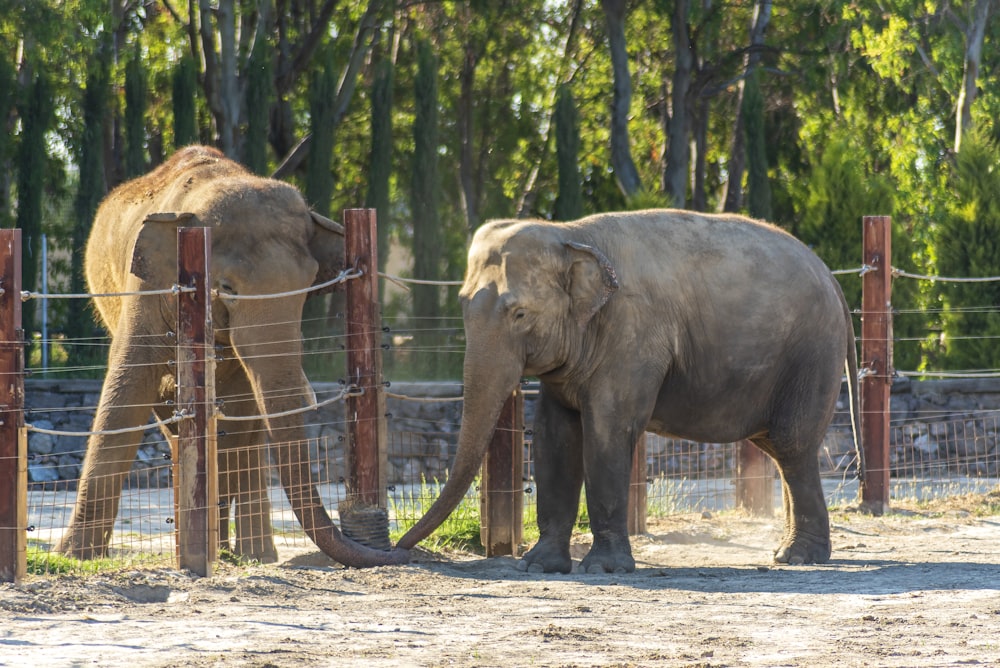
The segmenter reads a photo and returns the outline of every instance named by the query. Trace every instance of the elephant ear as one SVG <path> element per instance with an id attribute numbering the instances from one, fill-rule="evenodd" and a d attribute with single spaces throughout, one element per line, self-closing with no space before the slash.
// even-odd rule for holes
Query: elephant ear
<path id="1" fill-rule="evenodd" d="M 600 250 L 585 244 L 571 241 L 564 244 L 570 249 L 571 260 L 567 276 L 568 280 L 567 289 L 572 299 L 572 312 L 574 317 L 581 326 L 587 323 L 604 305 L 619 286 L 615 270 L 609 259 Z"/>
<path id="2" fill-rule="evenodd" d="M 158 259 L 163 253 L 165 248 L 176 248 L 176 230 L 196 216 L 192 213 L 155 212 L 148 215 L 145 219 L 134 244 L 132 257 L 131 272 L 145 282 L 158 283 L 155 271 L 162 270 L 165 265 Z M 174 265 L 167 263 L 168 267 Z"/>
<path id="3" fill-rule="evenodd" d="M 344 261 L 345 231 L 343 226 L 314 211 L 309 212 L 314 225 L 314 229 L 308 245 L 311 254 L 319 266 L 314 285 L 322 284 L 336 278 L 344 267 Z M 333 287 L 311 293 L 310 296 L 331 292 Z"/>

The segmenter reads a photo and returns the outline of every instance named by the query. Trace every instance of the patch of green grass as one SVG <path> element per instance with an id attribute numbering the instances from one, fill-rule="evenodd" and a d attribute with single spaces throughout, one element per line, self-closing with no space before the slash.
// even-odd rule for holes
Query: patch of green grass
<path id="1" fill-rule="evenodd" d="M 480 537 L 480 518 L 478 492 L 479 482 L 478 477 L 458 506 L 428 538 L 424 543 L 432 550 L 457 550 L 483 553 L 484 549 Z M 396 518 L 395 529 L 390 531 L 390 539 L 395 543 L 426 511 L 439 495 L 444 484 L 436 480 L 429 482 L 423 476 L 419 489 L 404 492 L 401 499 L 390 497 L 388 501 L 390 516 Z"/>
<path id="2" fill-rule="evenodd" d="M 448 517 L 423 543 L 430 549 L 436 551 L 446 550 L 467 551 L 482 554 L 485 550 L 481 540 L 481 522 L 479 492 L 479 481 L 478 477 L 459 505 Z M 394 528 L 390 532 L 390 539 L 395 543 L 423 515 L 440 493 L 444 484 L 436 480 L 429 482 L 423 478 L 419 489 L 403 493 L 402 499 L 390 497 L 388 501 L 390 516 L 395 518 Z M 539 539 L 536 503 L 529 503 L 525 500 L 522 522 L 522 542 L 530 545 Z M 581 498 L 580 508 L 575 527 L 576 531 L 589 532 L 590 522 L 585 498 Z"/>
<path id="3" fill-rule="evenodd" d="M 120 560 L 106 559 L 80 560 L 53 552 L 36 546 L 29 546 L 26 553 L 27 571 L 31 575 L 76 574 L 92 574 L 102 571 L 110 570 L 121 566 Z"/>

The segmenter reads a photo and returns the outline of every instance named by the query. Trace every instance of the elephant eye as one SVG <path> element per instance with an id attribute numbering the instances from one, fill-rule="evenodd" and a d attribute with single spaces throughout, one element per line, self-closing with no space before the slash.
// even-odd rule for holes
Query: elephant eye
<path id="1" fill-rule="evenodd" d="M 527 314 L 527 310 L 524 308 L 517 308 L 514 312 L 513 316 L 515 320 L 521 320 L 525 318 Z"/>
<path id="2" fill-rule="evenodd" d="M 228 295 L 236 295 L 236 290 L 232 286 L 232 285 L 228 283 L 223 281 L 224 282 L 220 282 L 219 288 L 219 292 Z"/>

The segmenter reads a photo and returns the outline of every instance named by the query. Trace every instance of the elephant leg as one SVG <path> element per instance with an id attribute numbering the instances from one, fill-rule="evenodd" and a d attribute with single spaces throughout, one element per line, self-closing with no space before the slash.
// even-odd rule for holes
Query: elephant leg
<path id="1" fill-rule="evenodd" d="M 752 441 L 776 460 L 782 482 L 783 505 L 785 512 L 784 535 L 774 555 L 775 562 L 791 564 L 824 563 L 829 560 L 831 549 L 829 519 L 820 476 L 816 447 L 805 446 L 801 443 L 819 442 L 815 436 L 803 442 L 801 433 L 796 439 L 780 431 L 772 430 L 769 437 L 758 437 Z"/>
<path id="2" fill-rule="evenodd" d="M 218 440 L 220 475 L 220 509 L 224 500 L 227 525 L 229 505 L 234 505 L 235 537 L 234 552 L 239 558 L 273 564 L 278 558 L 273 538 L 270 500 L 268 495 L 270 464 L 265 442 L 265 430 L 261 420 L 250 422 L 220 422 L 221 435 Z M 244 376 L 228 377 L 220 389 L 226 396 L 224 412 L 232 416 L 247 416 L 259 413 L 249 383 Z M 227 490 L 226 498 L 222 496 L 223 479 Z"/>
<path id="3" fill-rule="evenodd" d="M 602 429 L 595 435 L 591 426 L 585 439 L 584 452 L 584 463 L 587 506 L 593 538 L 592 548 L 581 563 L 581 570 L 590 573 L 613 572 L 617 573 L 632 572 L 636 569 L 628 535 L 628 495 L 631 473 L 632 453 L 642 428 L 620 428 L 609 431 Z"/>
<path id="4" fill-rule="evenodd" d="M 59 543 L 58 551 L 81 560 L 106 556 L 118 510 L 124 481 L 132 465 L 142 438 L 141 431 L 116 434 L 110 432 L 144 424 L 148 421 L 157 398 L 157 371 L 148 361 L 138 359 L 133 348 L 119 338 L 112 341 L 111 359 L 120 361 L 108 369 L 88 443 L 75 504 L 69 527 Z"/>
<path id="5" fill-rule="evenodd" d="M 569 548 L 572 531 L 578 515 L 580 493 L 583 481 L 582 432 L 579 412 L 565 408 L 549 397 L 543 385 L 536 403 L 532 445 L 537 491 L 537 515 L 540 537 L 538 543 L 523 556 L 521 568 L 536 572 L 571 572 L 572 564 Z"/>
<path id="6" fill-rule="evenodd" d="M 269 461 L 265 447 L 252 436 L 261 434 L 262 424 L 254 422 L 254 428 L 247 434 L 249 443 L 226 449 L 231 467 L 226 476 L 230 482 L 230 493 L 235 506 L 235 553 L 241 558 L 266 563 L 275 563 L 278 557 L 273 538 L 270 500 L 268 494 Z"/>

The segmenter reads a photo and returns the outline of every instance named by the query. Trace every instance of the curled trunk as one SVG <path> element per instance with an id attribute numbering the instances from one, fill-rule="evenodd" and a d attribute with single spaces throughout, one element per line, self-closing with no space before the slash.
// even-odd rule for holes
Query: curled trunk
<path id="1" fill-rule="evenodd" d="M 485 356 L 489 364 L 470 364 L 470 358 L 483 357 L 467 352 L 464 373 L 465 397 L 457 455 L 447 481 L 438 498 L 419 520 L 397 543 L 397 549 L 408 550 L 432 533 L 460 503 L 478 473 L 500 412 L 519 381 L 522 365 L 509 364 L 504 367 L 496 363 L 495 354 Z"/>

